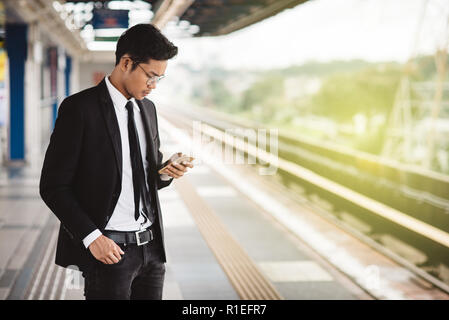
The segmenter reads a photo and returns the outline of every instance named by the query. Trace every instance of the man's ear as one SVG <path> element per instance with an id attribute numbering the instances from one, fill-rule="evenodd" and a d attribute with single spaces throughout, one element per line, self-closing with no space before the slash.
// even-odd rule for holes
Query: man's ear
<path id="1" fill-rule="evenodd" d="M 119 66 L 122 72 L 126 72 L 127 70 L 131 68 L 132 62 L 129 58 L 122 58 L 120 61 Z"/>

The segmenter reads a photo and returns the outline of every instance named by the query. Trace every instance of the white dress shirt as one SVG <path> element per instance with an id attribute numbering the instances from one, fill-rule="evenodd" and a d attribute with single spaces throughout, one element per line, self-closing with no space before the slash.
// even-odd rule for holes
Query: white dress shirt
<path id="1" fill-rule="evenodd" d="M 108 75 L 105 79 L 106 85 L 112 100 L 119 127 L 122 150 L 122 189 L 118 200 L 112 215 L 105 228 L 106 230 L 127 231 L 136 231 L 140 229 L 145 220 L 142 214 L 136 222 L 134 215 L 134 192 L 132 176 L 132 170 L 130 158 L 130 151 L 128 133 L 128 112 L 125 106 L 129 100 L 132 102 L 134 107 L 134 116 L 139 139 L 142 159 L 146 178 L 148 175 L 148 161 L 146 160 L 147 144 L 140 109 L 134 98 L 127 100 L 123 94 L 110 83 Z M 102 234 L 100 230 L 96 229 L 82 240 L 86 248 L 96 239 Z M 160 179 L 166 180 L 170 179 L 169 175 L 163 174 Z M 145 228 L 151 225 L 151 222 L 147 220 L 143 227 Z M 140 208 L 143 208 L 143 202 L 141 197 L 140 204 Z M 148 190 L 147 178 L 145 180 Z"/>

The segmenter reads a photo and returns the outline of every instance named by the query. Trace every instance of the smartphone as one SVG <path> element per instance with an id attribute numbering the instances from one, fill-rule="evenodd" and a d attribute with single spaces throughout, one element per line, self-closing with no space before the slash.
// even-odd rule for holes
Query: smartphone
<path id="1" fill-rule="evenodd" d="M 187 162 L 191 162 L 196 158 L 189 156 L 182 156 L 180 157 L 175 159 L 171 162 L 166 162 L 168 163 L 157 172 L 160 174 L 161 174 L 164 169 L 168 167 L 171 163 L 175 163 L 180 164 L 185 161 Z"/>

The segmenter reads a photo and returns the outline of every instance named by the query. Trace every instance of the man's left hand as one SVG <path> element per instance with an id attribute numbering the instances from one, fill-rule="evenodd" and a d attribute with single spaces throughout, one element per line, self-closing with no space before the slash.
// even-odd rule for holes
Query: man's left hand
<path id="1" fill-rule="evenodd" d="M 161 172 L 162 174 L 166 174 L 173 178 L 177 179 L 183 176 L 186 171 L 187 173 L 187 168 L 193 168 L 193 164 L 189 162 L 183 162 L 180 164 L 173 162 L 172 162 L 162 171 Z"/>

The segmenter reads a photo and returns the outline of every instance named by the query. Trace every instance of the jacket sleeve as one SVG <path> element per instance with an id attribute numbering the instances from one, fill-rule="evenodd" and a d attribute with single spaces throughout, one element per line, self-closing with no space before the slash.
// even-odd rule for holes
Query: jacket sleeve
<path id="1" fill-rule="evenodd" d="M 44 160 L 40 181 L 40 193 L 41 197 L 46 204 L 61 222 L 64 228 L 74 240 L 80 241 L 97 228 L 97 227 L 80 206 L 73 192 L 72 183 L 77 170 L 77 166 L 82 146 L 83 136 L 83 117 L 81 111 L 76 102 L 67 97 L 61 104 L 58 112 L 58 116 L 49 143 Z"/>
<path id="2" fill-rule="evenodd" d="M 163 158 L 163 155 L 160 150 L 160 142 L 158 124 L 156 109 L 154 108 L 153 108 L 156 121 L 157 136 L 156 141 L 157 157 L 156 162 L 157 160 L 157 171 L 159 171 L 164 165 L 162 162 Z M 173 177 L 168 180 L 163 180 L 161 179 L 161 175 L 156 172 L 157 177 L 156 178 L 157 188 L 158 190 L 168 186 L 169 185 L 170 185 L 173 180 Z"/>

